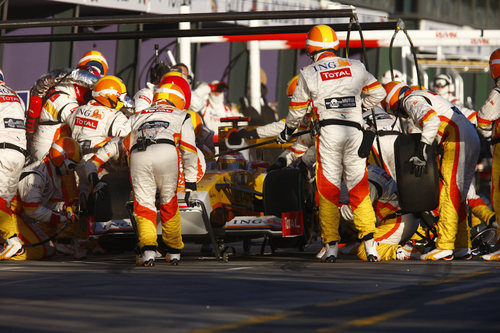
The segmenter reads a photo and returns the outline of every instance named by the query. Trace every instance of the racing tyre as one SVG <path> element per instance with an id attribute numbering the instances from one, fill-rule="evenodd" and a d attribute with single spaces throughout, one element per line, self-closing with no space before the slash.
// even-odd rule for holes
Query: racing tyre
<path id="1" fill-rule="evenodd" d="M 427 153 L 427 163 L 424 173 L 418 178 L 411 170 L 411 164 L 409 160 L 413 155 L 420 141 L 421 136 L 418 132 L 417 134 L 403 134 L 398 137 L 394 143 L 397 185 L 399 196 L 399 202 L 403 211 L 414 213 L 433 210 L 438 206 L 439 196 L 439 171 L 437 165 L 437 144 L 435 143 L 428 148 Z"/>

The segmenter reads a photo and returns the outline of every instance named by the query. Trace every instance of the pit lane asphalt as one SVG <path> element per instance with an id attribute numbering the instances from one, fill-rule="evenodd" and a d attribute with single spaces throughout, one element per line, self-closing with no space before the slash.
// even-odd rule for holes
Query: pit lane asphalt
<path id="1" fill-rule="evenodd" d="M 49 260 L 18 262 L 12 261 L 0 262 L 0 332 L 208 332 L 447 332 L 481 332 L 500 331 L 498 304 L 500 297 L 500 263 L 480 261 L 424 262 L 418 261 L 367 263 L 348 256 L 341 257 L 336 263 L 322 264 L 314 257 L 315 251 L 308 249 L 304 252 L 281 248 L 273 255 L 235 256 L 226 263 L 201 257 L 194 246 L 186 250 L 179 266 L 172 266 L 159 258 L 153 268 L 136 267 L 134 254 L 130 252 L 92 256 L 83 261 L 76 261 L 66 256 L 56 256 Z"/>

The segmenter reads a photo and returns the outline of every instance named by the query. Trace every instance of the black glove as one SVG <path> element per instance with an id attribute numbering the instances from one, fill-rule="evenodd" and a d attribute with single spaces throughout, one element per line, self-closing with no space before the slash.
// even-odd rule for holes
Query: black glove
<path id="1" fill-rule="evenodd" d="M 256 129 L 253 129 L 249 131 L 244 128 L 240 129 L 241 130 L 231 132 L 228 137 L 228 143 L 232 145 L 239 145 L 243 139 L 257 139 L 258 135 Z"/>
<path id="2" fill-rule="evenodd" d="M 94 187 L 99 181 L 99 179 L 97 173 L 93 172 L 88 175 L 88 180 L 91 186 Z"/>
<path id="3" fill-rule="evenodd" d="M 259 137 L 259 136 L 256 129 L 248 130 L 244 128 L 240 129 L 238 132 L 239 136 L 245 139 L 258 139 Z"/>
<path id="4" fill-rule="evenodd" d="M 286 159 L 282 157 L 280 157 L 267 169 L 267 173 L 273 170 L 283 169 L 282 168 L 286 167 Z"/>
<path id="5" fill-rule="evenodd" d="M 286 143 L 287 142 L 291 139 L 291 136 L 295 130 L 295 128 L 290 128 L 287 126 L 285 126 L 285 129 L 277 136 L 276 141 L 277 143 L 282 144 Z"/>
<path id="6" fill-rule="evenodd" d="M 190 195 L 192 191 L 196 191 L 197 190 L 197 186 L 195 182 L 186 182 L 185 185 L 185 195 L 184 200 L 186 203 L 188 207 L 192 207 L 196 206 L 196 202 L 194 200 L 190 199 Z"/>
<path id="7" fill-rule="evenodd" d="M 421 177 L 425 169 L 425 167 L 427 163 L 427 155 L 426 150 L 429 145 L 421 141 L 420 141 L 414 154 L 411 158 L 410 156 L 409 162 L 412 164 L 411 168 L 411 172 L 415 174 L 417 177 Z"/>
<path id="8" fill-rule="evenodd" d="M 488 227 L 497 228 L 498 228 L 498 225 L 496 221 L 496 217 L 494 214 L 489 220 L 487 224 Z"/>

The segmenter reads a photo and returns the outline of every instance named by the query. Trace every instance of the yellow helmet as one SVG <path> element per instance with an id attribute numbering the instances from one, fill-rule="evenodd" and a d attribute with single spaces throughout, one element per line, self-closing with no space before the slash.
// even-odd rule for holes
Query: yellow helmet
<path id="1" fill-rule="evenodd" d="M 77 67 L 79 68 L 87 66 L 91 66 L 99 71 L 100 75 L 105 76 L 108 70 L 108 64 L 106 59 L 102 53 L 98 51 L 94 50 L 90 51 L 86 52 L 78 62 Z"/>
<path id="2" fill-rule="evenodd" d="M 287 95 L 290 99 L 292 97 L 297 85 L 298 77 L 298 75 L 296 75 L 288 82 L 287 89 Z"/>
<path id="3" fill-rule="evenodd" d="M 174 106 L 180 110 L 183 110 L 186 104 L 186 98 L 181 88 L 174 84 L 170 83 L 166 83 L 159 86 L 155 91 L 153 98 L 153 102 L 155 103 L 161 100 L 165 100 L 170 102 Z"/>
<path id="4" fill-rule="evenodd" d="M 163 76 L 158 86 L 169 83 L 173 84 L 181 88 L 185 98 L 185 104 L 184 108 L 187 109 L 190 107 L 191 95 L 191 88 L 188 82 L 182 75 L 182 73 L 175 71 L 170 71 L 163 75 Z"/>
<path id="5" fill-rule="evenodd" d="M 190 110 L 186 110 L 186 112 L 190 114 L 190 118 L 192 122 L 195 134 L 198 134 L 201 130 L 203 125 L 203 121 L 201 117 L 197 112 Z"/>
<path id="6" fill-rule="evenodd" d="M 317 25 L 310 29 L 307 35 L 306 46 L 306 51 L 309 57 L 312 57 L 316 54 L 325 51 L 331 51 L 338 50 L 339 46 L 339 41 L 335 32 L 332 28 L 326 25 Z"/>
<path id="7" fill-rule="evenodd" d="M 92 96 L 96 101 L 105 106 L 111 108 L 118 110 L 122 108 L 123 104 L 126 94 L 126 88 L 124 84 L 121 79 L 115 76 L 109 75 L 103 77 L 98 80 L 92 90 Z"/>

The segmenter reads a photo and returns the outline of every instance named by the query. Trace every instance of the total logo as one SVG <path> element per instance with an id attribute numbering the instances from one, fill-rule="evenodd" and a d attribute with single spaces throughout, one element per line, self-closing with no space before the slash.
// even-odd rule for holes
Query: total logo
<path id="1" fill-rule="evenodd" d="M 343 68 L 335 70 L 320 72 L 320 73 L 322 81 L 332 80 L 335 79 L 339 79 L 345 77 L 352 77 L 351 69 L 349 68 Z"/>
<path id="2" fill-rule="evenodd" d="M 75 125 L 92 129 L 97 129 L 98 123 L 98 121 L 91 119 L 87 119 L 79 117 L 76 117 L 75 121 Z"/>

